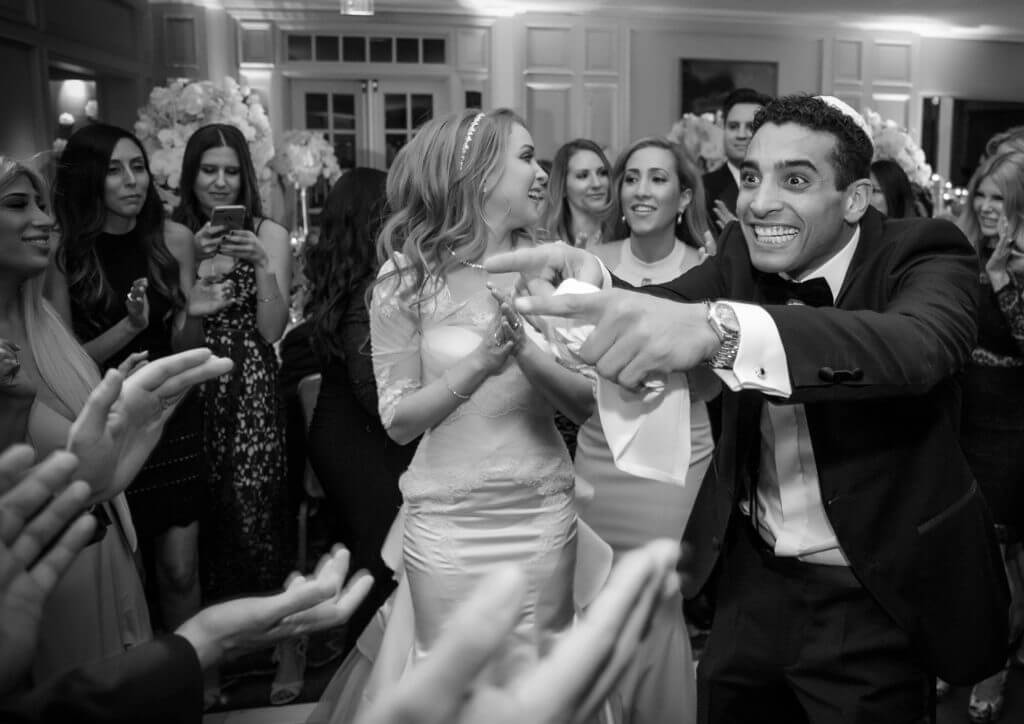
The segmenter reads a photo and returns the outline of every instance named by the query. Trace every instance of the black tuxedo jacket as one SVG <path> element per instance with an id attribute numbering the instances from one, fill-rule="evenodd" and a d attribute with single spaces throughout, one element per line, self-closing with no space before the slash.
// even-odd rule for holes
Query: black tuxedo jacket
<path id="1" fill-rule="evenodd" d="M 709 217 L 712 221 L 717 218 L 714 214 L 714 201 L 720 199 L 735 215 L 738 195 L 738 188 L 734 178 L 727 164 L 723 165 L 714 171 L 703 175 L 702 179 L 704 184 L 706 203 L 708 210 Z"/>
<path id="2" fill-rule="evenodd" d="M 723 392 L 723 429 L 713 464 L 699 494 L 684 539 L 685 593 L 699 591 L 717 560 L 740 495 L 756 482 L 760 442 L 759 421 L 763 404 L 804 403 L 826 512 L 856 577 L 920 647 L 923 665 L 951 683 L 972 683 L 1003 666 L 1008 636 L 1008 589 L 990 515 L 959 446 L 959 373 L 966 364 L 976 336 L 975 314 L 980 294 L 977 255 L 955 225 L 939 220 L 887 220 L 871 208 L 860 223 L 861 237 L 834 308 L 764 305 L 778 327 L 786 354 L 793 394 L 787 401 L 753 391 Z M 761 303 L 747 246 L 737 222 L 725 228 L 719 254 L 671 283 L 644 290 L 679 300 L 725 299 Z"/>
<path id="3" fill-rule="evenodd" d="M 203 679 L 196 652 L 183 637 L 165 636 L 129 649 L 121 654 L 69 672 L 25 694 L 0 702 L 0 720 L 6 724 L 50 723 L 55 724 L 100 724 L 148 722 L 146 724 L 201 724 L 203 716 Z"/>

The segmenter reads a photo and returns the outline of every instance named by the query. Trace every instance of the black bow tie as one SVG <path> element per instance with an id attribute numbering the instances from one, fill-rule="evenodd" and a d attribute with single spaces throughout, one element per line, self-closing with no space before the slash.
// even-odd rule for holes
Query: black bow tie
<path id="1" fill-rule="evenodd" d="M 770 304 L 802 304 L 815 307 L 834 306 L 834 299 L 830 288 L 824 277 L 816 277 L 803 282 L 798 282 L 786 279 L 776 274 L 766 274 L 759 274 L 759 286 L 765 297 L 766 302 Z"/>

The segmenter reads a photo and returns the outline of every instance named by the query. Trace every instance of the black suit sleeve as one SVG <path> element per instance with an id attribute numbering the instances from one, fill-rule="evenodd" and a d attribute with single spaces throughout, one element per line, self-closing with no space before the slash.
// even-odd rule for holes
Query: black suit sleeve
<path id="1" fill-rule="evenodd" d="M 202 720 L 203 698 L 202 674 L 195 651 L 183 637 L 169 635 L 132 648 L 119 655 L 72 671 L 17 697 L 0 702 L 0 720 L 8 724 L 22 723 L 129 724 L 200 724 Z"/>
<path id="2" fill-rule="evenodd" d="M 861 243 L 869 246 L 858 270 L 851 267 L 851 286 L 837 308 L 772 305 L 764 306 L 775 322 L 786 353 L 792 390 L 789 402 L 799 403 L 923 394 L 964 367 L 977 336 L 976 313 L 980 292 L 977 254 L 960 231 L 949 222 L 929 219 L 905 223 L 882 239 L 865 239 L 863 223 Z M 754 296 L 750 259 L 738 225 L 730 225 L 722 237 L 730 237 L 719 255 L 661 287 L 645 287 L 642 291 L 686 302 L 714 298 L 750 301 Z M 880 221 L 868 221 L 868 231 L 880 225 Z"/>

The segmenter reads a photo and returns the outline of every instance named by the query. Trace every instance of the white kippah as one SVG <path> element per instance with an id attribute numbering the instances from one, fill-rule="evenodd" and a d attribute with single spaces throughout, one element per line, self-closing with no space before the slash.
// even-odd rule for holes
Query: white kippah
<path id="1" fill-rule="evenodd" d="M 854 121 L 857 126 L 863 131 L 872 147 L 874 147 L 871 130 L 868 124 L 863 116 L 849 105 L 835 96 L 825 95 L 820 95 L 815 97 L 837 110 Z"/>

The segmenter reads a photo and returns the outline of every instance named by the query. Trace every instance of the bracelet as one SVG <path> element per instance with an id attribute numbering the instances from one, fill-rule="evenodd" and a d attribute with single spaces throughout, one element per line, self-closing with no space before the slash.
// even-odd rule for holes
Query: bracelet
<path id="1" fill-rule="evenodd" d="M 470 399 L 471 395 L 466 395 L 462 394 L 456 390 L 449 380 L 447 370 L 442 376 L 442 377 L 449 392 L 456 398 L 460 400 L 465 401 Z"/>

